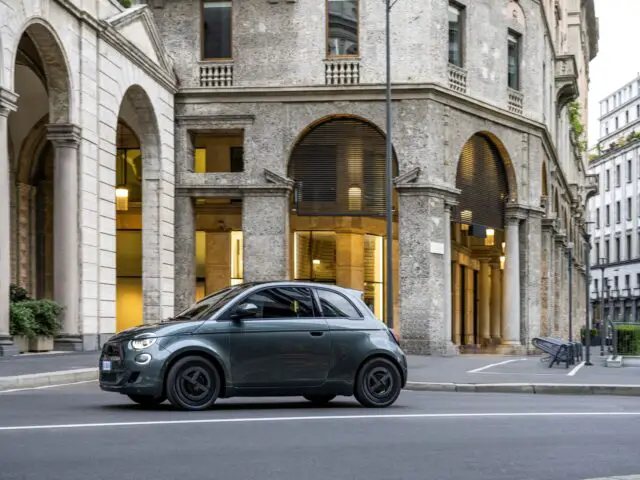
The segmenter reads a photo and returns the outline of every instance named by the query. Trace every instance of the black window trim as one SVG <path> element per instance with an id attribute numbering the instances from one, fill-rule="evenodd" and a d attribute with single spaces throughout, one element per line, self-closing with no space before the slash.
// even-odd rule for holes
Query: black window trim
<path id="1" fill-rule="evenodd" d="M 220 322 L 230 322 L 234 320 L 229 317 L 234 308 L 240 305 L 248 298 L 263 291 L 276 288 L 305 288 L 311 291 L 313 312 L 315 314 L 311 317 L 302 317 L 310 320 L 324 318 L 320 313 L 321 313 L 313 288 L 307 285 L 297 285 L 285 284 L 279 285 L 261 286 L 244 293 L 236 298 L 232 305 L 227 305 L 220 315 L 215 321 Z M 254 318 L 248 317 L 242 321 L 259 321 L 266 320 L 263 318 Z M 294 317 L 283 317 L 280 319 L 284 320 L 293 319 Z M 268 320 L 277 320 L 275 319 L 265 319 Z M 295 317 L 299 319 L 301 317 Z"/>
<path id="2" fill-rule="evenodd" d="M 334 289 L 321 286 L 315 287 L 312 287 L 315 301 L 317 302 L 317 304 L 321 318 L 338 318 L 347 320 L 360 321 L 364 321 L 365 317 L 362 312 L 347 295 Z M 349 317 L 329 317 L 325 316 L 319 296 L 318 291 L 321 290 L 329 291 L 343 297 L 355 310 L 359 314 L 359 318 Z"/>

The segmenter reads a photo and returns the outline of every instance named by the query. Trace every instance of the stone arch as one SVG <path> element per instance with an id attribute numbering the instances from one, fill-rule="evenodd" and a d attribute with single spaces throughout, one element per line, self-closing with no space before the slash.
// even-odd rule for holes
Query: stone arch
<path id="1" fill-rule="evenodd" d="M 504 216 L 507 203 L 514 198 L 511 186 L 515 183 L 515 179 L 510 182 L 508 164 L 505 158 L 506 150 L 498 145 L 491 136 L 484 132 L 477 132 L 466 141 L 458 159 L 456 178 L 456 188 L 460 190 L 459 203 L 454 210 L 454 219 L 460 223 L 481 225 L 487 227 L 500 229 L 504 227 Z M 516 177 L 512 172 L 512 178 Z"/>
<path id="2" fill-rule="evenodd" d="M 71 78 L 68 58 L 60 40 L 54 28 L 44 18 L 34 17 L 26 21 L 14 47 L 14 56 L 12 65 L 15 69 L 19 44 L 25 34 L 34 42 L 43 63 L 46 80 L 46 86 L 49 97 L 49 123 L 71 123 L 72 99 L 72 91 Z"/>
<path id="3" fill-rule="evenodd" d="M 47 125 L 49 122 L 49 117 L 47 113 L 34 125 L 22 144 L 19 154 L 15 160 L 15 177 L 17 182 L 26 183 L 32 183 L 34 177 L 39 169 L 38 161 L 47 144 Z"/>
<path id="4" fill-rule="evenodd" d="M 303 210 L 310 207 L 314 214 L 323 212 L 328 215 L 378 215 L 384 212 L 386 161 L 386 135 L 376 124 L 365 118 L 355 115 L 340 114 L 322 117 L 309 125 L 298 135 L 289 151 L 287 170 L 289 177 L 296 181 L 296 200 Z M 393 153 L 393 176 L 398 176 L 398 160 L 394 148 Z M 323 163 L 328 167 L 322 174 L 317 166 Z M 353 163 L 349 162 L 349 158 L 354 158 Z"/>

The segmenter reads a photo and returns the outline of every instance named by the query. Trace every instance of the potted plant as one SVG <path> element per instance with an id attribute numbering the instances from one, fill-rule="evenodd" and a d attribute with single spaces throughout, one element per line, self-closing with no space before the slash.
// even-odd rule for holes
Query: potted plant
<path id="1" fill-rule="evenodd" d="M 29 348 L 29 343 L 30 339 L 35 337 L 35 333 L 34 329 L 35 323 L 35 318 L 32 310 L 22 303 L 10 303 L 10 334 L 13 338 L 14 342 L 18 348 L 20 353 L 28 352 Z"/>
<path id="2" fill-rule="evenodd" d="M 63 307 L 51 300 L 43 299 L 41 300 L 32 300 L 20 302 L 20 305 L 31 310 L 34 317 L 34 334 L 29 340 L 29 350 L 37 352 L 48 351 L 53 350 L 54 342 L 54 338 L 60 330 L 60 325 L 58 319 Z"/>

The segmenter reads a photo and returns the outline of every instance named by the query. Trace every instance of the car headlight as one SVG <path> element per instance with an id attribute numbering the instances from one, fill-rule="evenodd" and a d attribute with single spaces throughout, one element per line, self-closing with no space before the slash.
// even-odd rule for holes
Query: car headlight
<path id="1" fill-rule="evenodd" d="M 142 350 L 147 348 L 154 344 L 157 340 L 157 338 L 155 337 L 144 337 L 146 338 L 141 338 L 132 340 L 130 344 L 132 349 L 137 350 Z"/>

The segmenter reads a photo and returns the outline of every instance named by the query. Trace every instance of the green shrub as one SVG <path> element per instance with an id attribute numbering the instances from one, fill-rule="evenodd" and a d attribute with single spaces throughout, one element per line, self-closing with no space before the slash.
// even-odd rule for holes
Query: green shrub
<path id="1" fill-rule="evenodd" d="M 36 336 L 43 336 L 52 337 L 58 334 L 60 330 L 60 324 L 58 318 L 63 309 L 59 304 L 51 300 L 44 299 L 42 300 L 29 300 L 15 304 L 28 309 L 32 312 L 34 319 L 34 325 L 33 330 Z"/>
<path id="2" fill-rule="evenodd" d="M 25 301 L 33 299 L 29 295 L 27 290 L 25 288 L 18 286 L 14 284 L 10 284 L 10 302 L 13 303 Z"/>
<path id="3" fill-rule="evenodd" d="M 10 336 L 25 336 L 31 338 L 36 337 L 35 328 L 35 316 L 32 309 L 25 305 L 26 302 L 22 302 L 18 303 L 10 303 Z"/>
<path id="4" fill-rule="evenodd" d="M 119 0 L 119 2 L 123 7 L 128 8 L 132 5 L 130 0 Z"/>
<path id="5" fill-rule="evenodd" d="M 616 327 L 617 333 L 617 346 L 618 354 L 623 355 L 640 355 L 640 325 L 620 325 Z"/>

